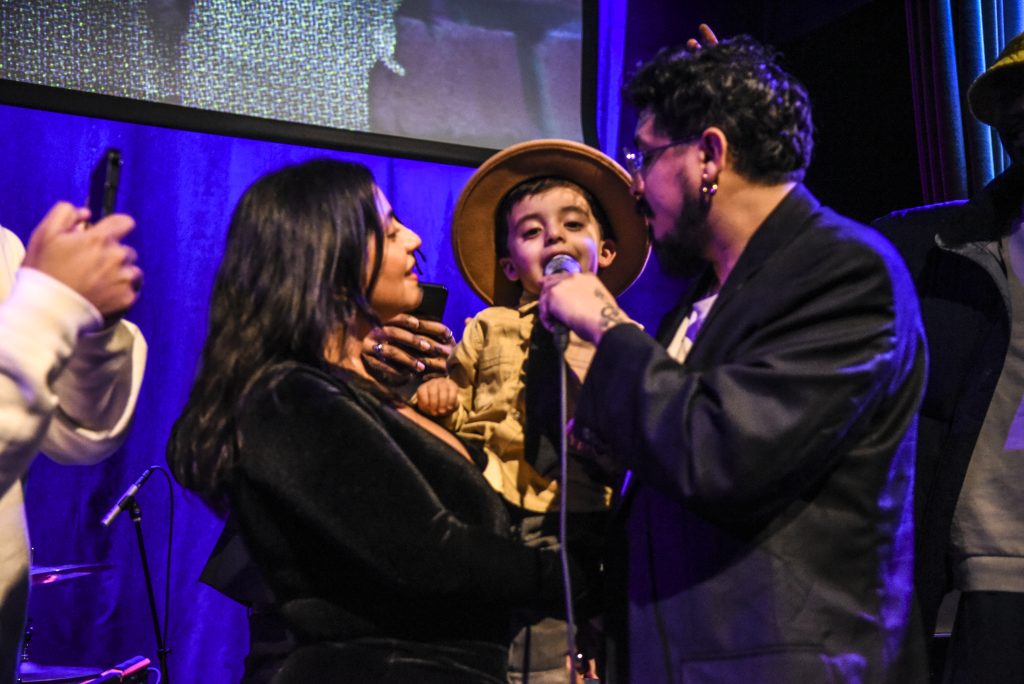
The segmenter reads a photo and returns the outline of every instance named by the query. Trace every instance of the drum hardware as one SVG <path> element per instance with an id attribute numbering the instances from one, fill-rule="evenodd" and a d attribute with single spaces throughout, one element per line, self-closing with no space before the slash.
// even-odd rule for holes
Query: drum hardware
<path id="1" fill-rule="evenodd" d="M 34 629 L 31 618 L 27 618 L 23 641 L 17 681 L 24 684 L 63 683 L 69 684 L 90 681 L 101 675 L 104 668 L 97 667 L 41 664 L 29 661 L 29 648 Z M 71 564 L 51 566 L 42 566 L 34 565 L 29 568 L 29 583 L 34 587 L 54 584 L 92 575 L 114 568 L 112 564 L 95 563 L 93 564 Z"/>
<path id="2" fill-rule="evenodd" d="M 93 564 L 75 564 L 51 566 L 31 566 L 29 572 L 31 586 L 52 584 L 95 574 L 111 569 L 114 565 L 101 563 Z"/>
<path id="3" fill-rule="evenodd" d="M 31 683 L 81 683 L 101 675 L 102 668 L 96 667 L 82 667 L 55 665 L 46 665 L 29 662 L 21 662 L 19 668 L 18 681 L 26 684 Z"/>
<path id="4" fill-rule="evenodd" d="M 99 677 L 86 681 L 81 684 L 120 683 L 118 684 L 147 684 L 150 667 L 151 661 L 143 656 L 137 656 L 102 672 Z"/>

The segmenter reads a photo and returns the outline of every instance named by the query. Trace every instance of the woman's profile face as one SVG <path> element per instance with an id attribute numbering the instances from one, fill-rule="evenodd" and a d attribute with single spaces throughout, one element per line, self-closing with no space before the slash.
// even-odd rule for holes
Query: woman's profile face
<path id="1" fill-rule="evenodd" d="M 422 295 L 414 268 L 416 263 L 414 253 L 421 243 L 420 237 L 396 219 L 390 203 L 379 188 L 375 187 L 374 191 L 378 213 L 382 222 L 383 246 L 377 246 L 375 240 L 371 241 L 369 257 L 367 264 L 367 278 L 373 267 L 375 252 L 378 248 L 382 249 L 381 267 L 375 284 L 369 296 L 370 304 L 381 319 L 385 320 L 397 314 L 414 309 L 420 302 Z"/>

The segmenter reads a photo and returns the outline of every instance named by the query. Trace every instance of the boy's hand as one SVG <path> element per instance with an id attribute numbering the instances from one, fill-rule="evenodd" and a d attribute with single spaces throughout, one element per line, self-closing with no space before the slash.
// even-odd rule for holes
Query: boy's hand
<path id="1" fill-rule="evenodd" d="M 448 377 L 437 377 L 424 382 L 417 388 L 415 396 L 416 404 L 420 411 L 430 416 L 439 417 L 450 415 L 458 407 L 458 385 Z"/>

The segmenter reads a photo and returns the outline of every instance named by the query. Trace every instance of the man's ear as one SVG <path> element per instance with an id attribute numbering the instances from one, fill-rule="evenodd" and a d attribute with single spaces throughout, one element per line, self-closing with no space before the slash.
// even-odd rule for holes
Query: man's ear
<path id="1" fill-rule="evenodd" d="M 712 126 L 706 129 L 701 136 L 700 143 L 700 148 L 702 155 L 702 161 L 709 177 L 717 178 L 724 168 L 728 152 L 728 140 L 724 132 L 717 127 Z"/>
<path id="2" fill-rule="evenodd" d="M 611 239 L 602 239 L 599 245 L 598 252 L 598 269 L 606 268 L 612 264 L 617 254 L 617 246 L 615 241 Z"/>
<path id="3" fill-rule="evenodd" d="M 510 257 L 502 257 L 497 261 L 507 279 L 513 282 L 517 282 L 520 278 L 517 268 Z"/>

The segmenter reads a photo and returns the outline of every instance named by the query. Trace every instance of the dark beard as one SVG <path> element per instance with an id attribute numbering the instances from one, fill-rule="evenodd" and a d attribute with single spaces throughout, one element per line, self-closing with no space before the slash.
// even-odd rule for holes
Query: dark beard
<path id="1" fill-rule="evenodd" d="M 683 210 L 675 222 L 672 232 L 661 239 L 654 242 L 653 249 L 656 258 L 662 270 L 666 275 L 690 278 L 697 276 L 709 265 L 704 255 L 709 241 L 709 228 L 707 224 L 707 211 L 697 197 L 687 197 L 684 201 Z"/>

